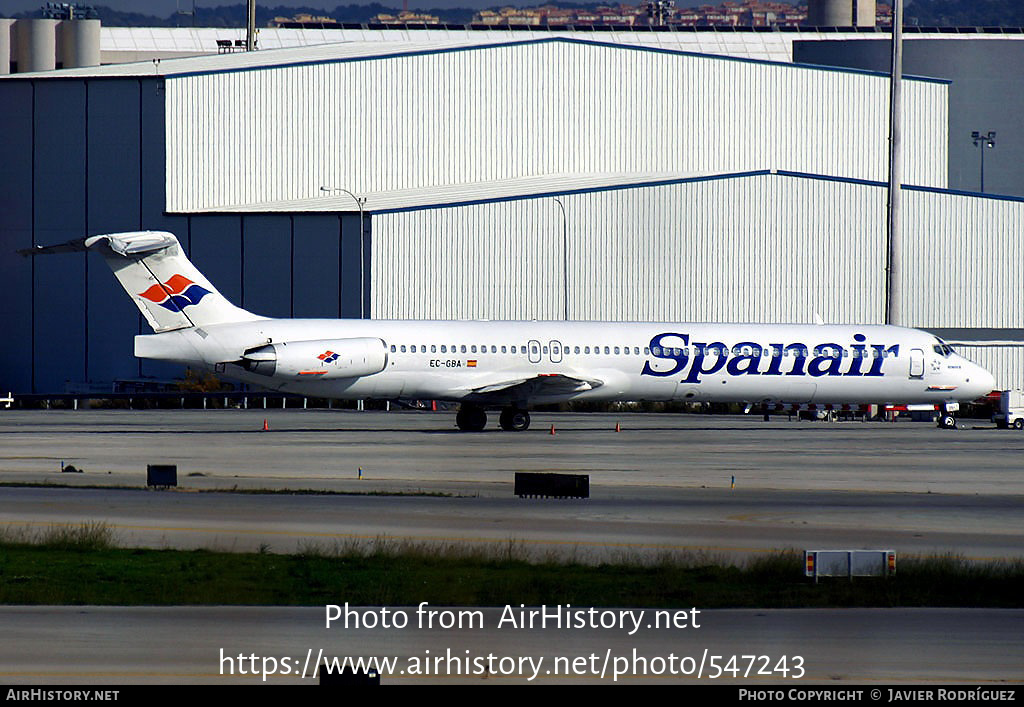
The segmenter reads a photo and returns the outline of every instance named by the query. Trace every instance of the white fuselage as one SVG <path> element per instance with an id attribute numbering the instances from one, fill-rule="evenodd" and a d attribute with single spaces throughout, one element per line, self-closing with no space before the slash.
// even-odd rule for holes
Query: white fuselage
<path id="1" fill-rule="evenodd" d="M 973 400 L 991 391 L 995 383 L 988 371 L 956 354 L 934 336 L 920 330 L 878 325 L 838 325 L 580 322 L 314 320 L 265 320 L 212 325 L 136 337 L 136 355 L 204 366 L 227 376 L 271 389 L 320 397 L 472 401 L 483 406 L 524 405 L 572 400 L 776 402 L 781 403 L 937 403 Z M 323 362 L 308 353 L 322 349 L 329 354 L 346 341 L 377 339 L 383 355 L 378 371 L 358 376 L 331 375 Z M 272 346 L 291 345 L 291 352 L 301 352 L 296 343 L 308 342 L 299 369 L 282 366 L 283 349 L 277 349 L 278 365 L 272 374 L 254 372 L 236 364 L 249 352 L 270 351 Z"/>

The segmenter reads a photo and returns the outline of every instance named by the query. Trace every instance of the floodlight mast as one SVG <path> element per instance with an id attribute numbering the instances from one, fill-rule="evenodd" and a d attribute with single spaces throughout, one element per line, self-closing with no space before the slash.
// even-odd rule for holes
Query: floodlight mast
<path id="1" fill-rule="evenodd" d="M 978 131 L 973 131 L 971 135 L 973 141 L 973 145 L 980 148 L 981 155 L 980 166 L 980 193 L 985 193 L 984 176 L 984 157 L 986 148 L 991 149 L 995 147 L 995 131 L 990 131 L 986 134 L 982 134 Z"/>

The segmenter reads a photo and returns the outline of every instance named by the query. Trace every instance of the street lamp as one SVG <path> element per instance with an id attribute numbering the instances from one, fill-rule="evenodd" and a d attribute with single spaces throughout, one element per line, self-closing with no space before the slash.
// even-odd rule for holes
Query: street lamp
<path id="1" fill-rule="evenodd" d="M 563 281 L 563 320 L 568 321 L 568 273 L 567 236 L 567 222 L 565 209 L 563 204 L 560 199 L 556 198 L 554 200 L 558 205 L 561 211 L 562 219 Z"/>
<path id="2" fill-rule="evenodd" d="M 995 144 L 995 137 L 996 133 L 990 130 L 987 134 L 983 135 L 978 131 L 973 131 L 971 135 L 974 147 L 979 147 L 981 152 L 980 167 L 980 192 L 985 193 L 984 180 L 984 156 L 986 148 L 994 148 Z"/>
<path id="3" fill-rule="evenodd" d="M 360 289 L 359 293 L 360 301 L 360 320 L 365 318 L 364 304 L 365 298 L 365 276 L 364 267 L 365 263 L 364 250 L 364 206 L 367 199 L 358 197 L 352 192 L 343 188 L 333 188 L 321 186 L 320 191 L 328 194 L 340 191 L 350 196 L 356 203 L 359 210 L 359 246 Z M 362 412 L 365 408 L 363 399 L 358 399 L 357 404 L 357 410 Z M 339 301 L 341 297 L 341 287 L 339 278 Z M 341 247 L 339 243 L 339 261 L 341 258 Z"/>
<path id="4" fill-rule="evenodd" d="M 321 186 L 320 191 L 325 193 L 342 192 L 350 196 L 356 203 L 359 210 L 359 244 L 360 288 L 360 319 L 365 318 L 364 299 L 365 301 L 365 280 L 364 233 L 364 206 L 366 201 L 365 197 L 361 198 L 356 196 L 353 192 L 343 188 L 333 188 Z"/>

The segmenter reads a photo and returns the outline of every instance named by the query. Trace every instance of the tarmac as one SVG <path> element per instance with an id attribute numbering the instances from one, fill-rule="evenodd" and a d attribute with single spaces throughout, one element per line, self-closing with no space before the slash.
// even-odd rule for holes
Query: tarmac
<path id="1" fill-rule="evenodd" d="M 452 413 L 269 410 L 199 411 L 0 411 L 0 531 L 15 536 L 81 523 L 103 523 L 122 546 L 289 552 L 380 543 L 410 543 L 441 548 L 485 548 L 530 559 L 565 559 L 592 562 L 675 556 L 733 562 L 785 549 L 890 549 L 898 555 L 950 555 L 979 560 L 1020 560 L 1024 543 L 1024 433 L 966 420 L 958 430 L 941 430 L 928 423 L 764 421 L 758 416 L 536 413 L 528 432 L 460 433 Z M 467 630 L 324 626 L 325 607 L 0 607 L 6 647 L 0 650 L 0 682 L 13 685 L 287 684 L 315 682 L 310 666 L 332 657 L 396 658 L 381 683 L 534 684 L 727 684 L 761 690 L 801 691 L 811 685 L 883 687 L 894 684 L 969 683 L 974 690 L 998 690 L 1024 681 L 1024 611 L 967 609 L 721 610 L 702 612 L 700 629 L 557 627 L 515 630 L 497 625 L 505 610 L 525 609 L 511 596 L 506 607 L 481 608 L 485 625 Z M 514 474 L 522 470 L 589 475 L 591 497 L 584 499 L 525 499 L 513 495 Z M 147 489 L 147 464 L 176 464 L 177 488 Z M 361 607 L 364 617 L 386 609 L 414 617 L 417 607 Z M 467 660 L 494 656 L 483 671 Z M 440 656 L 465 662 L 427 666 Z"/>

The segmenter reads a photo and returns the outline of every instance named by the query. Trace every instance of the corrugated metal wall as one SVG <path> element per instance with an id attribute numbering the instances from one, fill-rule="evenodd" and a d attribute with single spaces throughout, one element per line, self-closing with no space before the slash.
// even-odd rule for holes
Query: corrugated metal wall
<path id="1" fill-rule="evenodd" d="M 359 193 L 550 174 L 657 172 L 717 172 L 772 168 L 877 180 L 886 179 L 888 80 L 880 76 L 564 40 L 547 40 L 518 44 L 167 78 L 167 210 L 184 211 L 317 196 L 320 186 L 342 187 Z M 908 80 L 905 91 L 906 182 L 939 187 L 946 185 L 947 84 Z"/>
<path id="2" fill-rule="evenodd" d="M 984 346 L 962 345 L 956 347 L 959 353 L 989 370 L 995 376 L 997 389 L 1024 388 L 1024 344 L 1011 346 Z"/>
<path id="3" fill-rule="evenodd" d="M 882 323 L 884 316 L 885 190 L 881 185 L 790 175 L 757 175 L 560 196 L 567 215 L 564 247 L 561 212 L 553 197 L 373 215 L 372 317 L 377 318 L 421 318 L 562 319 L 567 281 L 569 319 L 587 320 L 812 322 L 816 312 L 827 322 Z M 1024 219 L 1024 202 L 910 189 L 904 198 L 905 304 L 908 325 L 925 328 L 1019 328 L 1024 261 L 1017 225 Z M 978 347 L 979 354 L 1004 386 L 1024 384 L 1024 347 Z M 568 254 L 568 270 L 563 273 L 563 251 Z"/>
<path id="4" fill-rule="evenodd" d="M 1024 249 L 1020 229 L 1024 219 L 1024 203 L 1018 200 L 1004 200 L 959 194 L 907 191 L 905 199 L 904 225 L 913 232 L 917 247 L 908 242 L 904 257 L 907 287 L 916 291 L 906 299 L 905 312 L 909 320 L 935 327 L 959 327 L 1020 328 L 1024 322 Z"/>
<path id="5" fill-rule="evenodd" d="M 566 211 L 570 319 L 640 321 L 732 321 L 813 322 L 815 311 L 830 321 L 877 321 L 884 306 L 884 234 L 876 225 L 884 222 L 883 206 L 873 189 L 856 184 L 763 175 L 562 196 Z M 553 197 L 377 215 L 373 216 L 373 318 L 475 318 L 562 319 L 564 296 L 562 217 Z"/>

